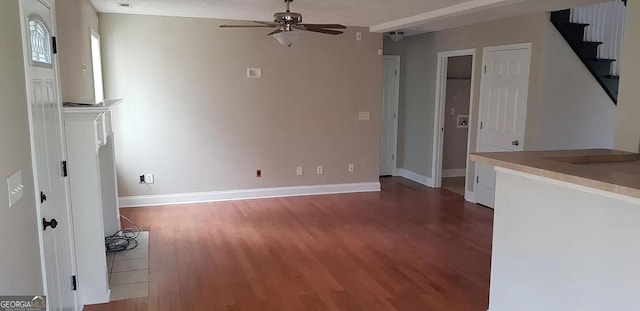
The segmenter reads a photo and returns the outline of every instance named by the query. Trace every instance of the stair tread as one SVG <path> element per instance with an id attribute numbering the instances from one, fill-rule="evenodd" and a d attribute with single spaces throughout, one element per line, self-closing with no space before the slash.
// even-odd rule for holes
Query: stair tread
<path id="1" fill-rule="evenodd" d="M 620 78 L 620 76 L 616 75 L 610 75 L 606 76 L 606 78 L 615 80 L 619 80 Z"/>
<path id="2" fill-rule="evenodd" d="M 592 41 L 584 41 L 580 42 L 581 44 L 590 45 L 602 45 L 603 43 L 604 42 Z"/>
<path id="3" fill-rule="evenodd" d="M 569 22 L 565 24 L 568 24 L 566 25 L 572 26 L 585 27 L 590 26 L 590 24 L 582 23 L 577 23 Z"/>
<path id="4" fill-rule="evenodd" d="M 605 63 L 610 62 L 608 63 L 616 61 L 615 59 L 610 59 L 594 58 L 596 59 L 592 59 L 594 60 L 592 61 Z"/>

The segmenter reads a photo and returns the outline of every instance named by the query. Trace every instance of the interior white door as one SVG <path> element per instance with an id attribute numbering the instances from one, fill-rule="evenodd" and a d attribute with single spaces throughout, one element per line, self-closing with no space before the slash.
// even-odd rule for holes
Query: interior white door
<path id="1" fill-rule="evenodd" d="M 386 176 L 393 175 L 396 165 L 397 139 L 397 119 L 399 95 L 399 72 L 400 60 L 399 56 L 383 56 L 383 96 L 381 118 L 381 132 L 380 155 L 380 176 Z"/>
<path id="2" fill-rule="evenodd" d="M 74 250 L 71 237 L 72 231 L 70 212 L 67 194 L 67 186 L 61 165 L 64 158 L 61 117 L 61 110 L 58 93 L 58 85 L 52 41 L 53 31 L 53 7 L 46 2 L 37 0 L 22 0 L 21 5 L 24 25 L 27 83 L 34 165 L 38 208 L 41 216 L 43 252 L 46 294 L 49 310 L 76 310 L 77 304 L 72 278 L 75 270 Z"/>
<path id="3" fill-rule="evenodd" d="M 480 134 L 478 152 L 491 152 L 522 151 L 524 144 L 527 100 L 529 81 L 531 45 L 522 45 L 487 48 L 484 53 L 484 69 L 482 77 L 482 82 L 480 106 Z M 478 203 L 493 208 L 495 200 L 495 183 L 496 175 L 494 167 L 483 164 L 478 164 L 478 175 L 476 191 L 476 199 Z"/>

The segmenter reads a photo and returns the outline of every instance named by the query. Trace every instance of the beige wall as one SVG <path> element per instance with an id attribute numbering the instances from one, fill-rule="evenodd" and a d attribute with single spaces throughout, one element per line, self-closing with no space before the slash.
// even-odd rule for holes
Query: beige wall
<path id="1" fill-rule="evenodd" d="M 299 43 L 290 48 L 280 46 L 274 38 L 266 36 L 268 29 L 219 29 L 218 25 L 232 22 L 210 19 L 101 14 L 100 21 L 102 39 L 106 97 L 111 98 L 124 98 L 124 103 L 115 110 L 116 153 L 120 196 L 288 186 L 378 181 L 381 84 L 381 57 L 376 54 L 382 47 L 382 35 L 369 33 L 363 28 L 350 28 L 344 35 L 334 36 L 306 33 Z M 152 172 L 156 179 L 154 185 L 138 185 L 138 175 Z M 261 67 L 263 79 L 246 79 L 246 67 Z M 358 121 L 358 111 L 370 111 L 371 121 Z M 315 175 L 316 165 L 324 165 L 324 175 Z M 296 176 L 297 165 L 305 166 L 304 176 Z M 348 163 L 355 163 L 356 173 L 348 173 Z M 362 31 L 362 41 L 355 41 L 355 30 Z M 263 178 L 255 177 L 257 168 L 263 169 Z"/>
<path id="2" fill-rule="evenodd" d="M 38 236 L 39 229 L 35 202 L 33 176 L 31 162 L 29 128 L 20 22 L 20 15 L 17 0 L 2 0 L 0 4 L 0 80 L 0 141 L 0 177 L 2 184 L 0 191 L 0 248 L 0 295 L 31 295 L 43 293 Z M 23 198 L 11 208 L 8 205 L 7 191 L 4 179 L 21 168 L 25 188 Z"/>
<path id="3" fill-rule="evenodd" d="M 596 148 L 613 148 L 615 125 L 616 106 L 604 90 L 571 48 L 562 36 L 551 23 L 546 23 L 544 26 L 546 42 L 544 49 L 542 81 L 542 99 L 537 106 L 531 106 L 528 112 L 531 116 L 527 129 L 529 133 L 528 150 L 546 150 Z"/>
<path id="4" fill-rule="evenodd" d="M 61 92 L 63 101 L 94 103 L 93 71 L 90 38 L 91 34 L 90 28 L 98 33 L 98 17 L 96 12 L 88 0 L 63 0 L 56 3 L 56 21 L 58 29 L 58 43 Z"/>
<path id="5" fill-rule="evenodd" d="M 621 150 L 636 152 L 640 152 L 640 122 L 637 121 L 640 114 L 640 58 L 637 56 L 640 55 L 640 3 L 637 1 L 629 1 L 625 29 L 625 36 L 623 46 L 623 63 L 621 71 L 620 88 L 619 92 L 615 140 L 615 148 Z"/>

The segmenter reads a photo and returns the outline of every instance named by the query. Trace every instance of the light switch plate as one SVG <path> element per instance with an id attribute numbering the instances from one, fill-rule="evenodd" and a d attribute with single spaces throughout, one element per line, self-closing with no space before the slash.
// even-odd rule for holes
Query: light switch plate
<path id="1" fill-rule="evenodd" d="M 370 112 L 359 112 L 359 120 L 370 120 Z"/>
<path id="2" fill-rule="evenodd" d="M 261 68 L 247 68 L 247 78 L 251 78 L 258 79 L 262 77 L 261 70 Z"/>
<path id="3" fill-rule="evenodd" d="M 23 196 L 23 192 L 24 186 L 22 180 L 22 173 L 20 169 L 7 178 L 7 184 L 9 203 L 10 208 L 18 202 Z"/>

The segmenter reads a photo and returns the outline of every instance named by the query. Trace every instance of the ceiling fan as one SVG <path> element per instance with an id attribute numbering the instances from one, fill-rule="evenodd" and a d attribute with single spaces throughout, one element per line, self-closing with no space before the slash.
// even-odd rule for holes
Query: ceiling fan
<path id="1" fill-rule="evenodd" d="M 298 37 L 299 31 L 308 31 L 334 35 L 338 35 L 343 33 L 343 31 L 335 30 L 333 29 L 346 29 L 345 26 L 338 24 L 302 24 L 302 14 L 290 11 L 290 4 L 294 0 L 283 0 L 286 5 L 286 12 L 278 12 L 273 15 L 274 22 L 267 22 L 253 21 L 257 24 L 249 25 L 220 25 L 221 28 L 275 28 L 275 30 L 266 35 L 272 35 L 283 45 L 290 46 L 297 41 Z"/>

